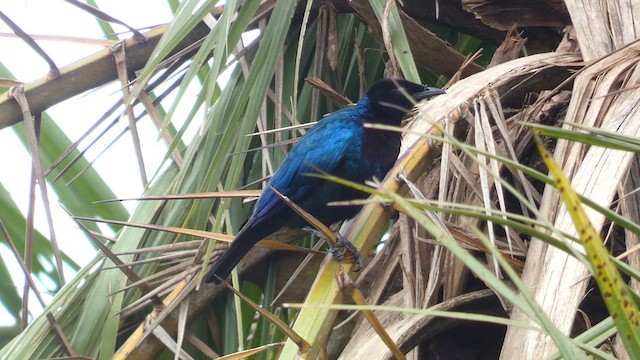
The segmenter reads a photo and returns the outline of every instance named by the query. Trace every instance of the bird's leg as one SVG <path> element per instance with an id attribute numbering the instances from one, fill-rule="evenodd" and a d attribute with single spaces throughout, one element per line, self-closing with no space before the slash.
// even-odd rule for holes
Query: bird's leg
<path id="1" fill-rule="evenodd" d="M 331 253 L 336 261 L 341 262 L 345 259 L 345 255 L 349 252 L 354 259 L 354 263 L 358 266 L 352 271 L 359 272 L 362 268 L 362 258 L 358 250 L 351 242 L 347 240 L 338 232 L 335 232 L 338 240 L 335 244 L 331 243 L 329 246 L 329 253 Z M 303 230 L 322 239 L 326 239 L 326 236 L 321 232 L 313 228 L 308 227 L 304 227 Z"/>
<path id="2" fill-rule="evenodd" d="M 326 236 L 320 231 L 316 229 L 311 227 L 306 226 L 301 229 L 306 232 L 319 238 L 324 239 L 326 240 Z"/>

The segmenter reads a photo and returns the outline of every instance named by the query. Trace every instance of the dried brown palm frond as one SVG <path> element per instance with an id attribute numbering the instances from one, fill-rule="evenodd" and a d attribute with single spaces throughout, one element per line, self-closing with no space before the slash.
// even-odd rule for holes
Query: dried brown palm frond
<path id="1" fill-rule="evenodd" d="M 609 55 L 594 61 L 578 74 L 574 83 L 572 95 L 565 118 L 567 122 L 596 127 L 631 137 L 640 135 L 637 104 L 638 67 L 640 43 L 634 42 Z M 528 255 L 541 261 L 528 263 L 523 274 L 524 278 L 534 290 L 538 301 L 549 304 L 548 312 L 563 332 L 569 332 L 574 322 L 576 311 L 588 285 L 585 279 L 588 273 L 587 268 L 566 253 L 557 251 L 542 243 L 533 242 Z M 628 177 L 635 154 L 606 148 L 591 147 L 575 142 L 558 140 L 554 155 L 572 181 L 572 186 L 576 191 L 597 204 L 608 207 Z M 557 193 L 546 190 L 540 206 L 549 220 L 554 222 L 557 228 L 570 234 L 575 232 L 566 209 L 559 200 Z M 525 334 L 514 328 L 507 338 L 505 354 L 532 348 L 529 344 L 536 344 L 536 352 L 550 353 L 554 348 L 553 344 L 539 335 Z M 595 211 L 590 211 L 589 216 L 597 231 L 602 231 L 606 217 Z M 514 318 L 522 320 L 522 314 L 514 314 Z M 538 346 L 546 344 L 545 351 Z M 557 276 L 557 271 L 561 272 L 563 276 Z"/>

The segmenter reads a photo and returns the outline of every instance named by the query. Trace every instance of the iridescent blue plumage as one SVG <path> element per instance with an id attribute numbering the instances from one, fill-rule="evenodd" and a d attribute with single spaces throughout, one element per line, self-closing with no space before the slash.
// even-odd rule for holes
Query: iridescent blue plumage
<path id="1" fill-rule="evenodd" d="M 382 179 L 393 165 L 399 153 L 401 136 L 399 132 L 377 130 L 363 127 L 365 122 L 399 126 L 403 117 L 416 101 L 443 93 L 440 89 L 430 88 L 403 80 L 382 80 L 375 83 L 361 100 L 355 105 L 330 114 L 320 121 L 305 134 L 291 150 L 268 184 L 288 197 L 295 203 L 327 225 L 352 217 L 360 210 L 358 206 L 338 207 L 328 207 L 327 203 L 339 201 L 366 198 L 367 194 L 354 189 L 307 175 L 315 173 L 326 173 L 355 182 L 361 183 L 374 177 Z M 228 249 L 214 265 L 207 276 L 207 282 L 216 280 L 216 275 L 224 279 L 255 243 L 283 227 L 300 228 L 309 224 L 292 211 L 268 186 L 263 191 L 251 216 Z"/>

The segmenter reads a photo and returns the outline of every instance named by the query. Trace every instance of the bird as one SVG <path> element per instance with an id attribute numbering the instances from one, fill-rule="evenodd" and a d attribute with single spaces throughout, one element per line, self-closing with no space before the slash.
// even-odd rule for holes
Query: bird
<path id="1" fill-rule="evenodd" d="M 311 175 L 325 173 L 354 182 L 362 183 L 373 178 L 382 179 L 395 163 L 399 154 L 401 143 L 401 132 L 364 127 L 365 123 L 389 125 L 399 127 L 404 117 L 418 101 L 445 93 L 444 90 L 415 83 L 402 79 L 383 79 L 374 83 L 357 103 L 327 115 L 310 128 L 291 149 L 260 195 L 252 214 L 235 237 L 228 248 L 214 264 L 207 274 L 205 281 L 218 283 L 227 278 L 232 270 L 257 242 L 282 228 L 302 228 L 312 226 L 295 212 L 271 189 L 275 189 L 327 226 L 355 216 L 362 206 L 327 206 L 332 202 L 367 198 L 369 194 Z"/>

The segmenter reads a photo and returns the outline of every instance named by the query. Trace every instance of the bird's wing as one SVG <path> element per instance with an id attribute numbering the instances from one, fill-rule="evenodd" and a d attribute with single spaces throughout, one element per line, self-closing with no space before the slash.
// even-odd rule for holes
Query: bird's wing
<path id="1" fill-rule="evenodd" d="M 337 118 L 338 113 L 334 113 L 330 118 L 325 118 L 302 137 L 292 149 L 280 167 L 269 182 L 269 185 L 288 197 L 295 203 L 312 194 L 320 179 L 307 175 L 322 172 L 331 173 L 343 159 L 349 148 L 353 148 L 355 143 L 361 135 L 362 127 L 355 122 Z M 265 218 L 273 214 L 274 210 L 286 206 L 268 186 L 263 191 L 252 216 L 253 220 Z"/>
<path id="2" fill-rule="evenodd" d="M 292 149 L 278 170 L 268 184 L 290 198 L 293 202 L 297 203 L 309 196 L 315 196 L 313 193 L 320 179 L 305 175 L 311 173 L 326 172 L 331 173 L 344 158 L 349 148 L 353 151 L 354 143 L 361 134 L 362 127 L 344 116 L 336 117 L 334 113 L 309 130 Z M 263 192 L 250 219 L 246 223 L 231 244 L 229 248 L 216 262 L 206 277 L 207 282 L 217 281 L 216 275 L 224 279 L 256 242 L 272 233 L 286 223 L 287 214 L 282 213 L 289 208 L 268 186 Z"/>

